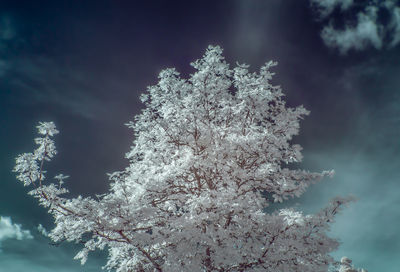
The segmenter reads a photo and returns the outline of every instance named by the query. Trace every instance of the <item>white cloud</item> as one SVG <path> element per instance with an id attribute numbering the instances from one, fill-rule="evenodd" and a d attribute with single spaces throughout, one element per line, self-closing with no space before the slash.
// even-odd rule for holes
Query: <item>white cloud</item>
<path id="1" fill-rule="evenodd" d="M 328 16 L 333 12 L 335 8 L 339 6 L 342 11 L 349 9 L 353 4 L 353 0 L 311 0 L 311 4 L 318 9 L 318 10 L 322 19 Z"/>
<path id="2" fill-rule="evenodd" d="M 338 49 L 340 53 L 345 54 L 351 50 L 363 50 L 372 47 L 376 49 L 391 48 L 397 46 L 400 42 L 400 9 L 398 1 L 392 0 L 379 1 L 375 0 L 362 3 L 354 3 L 353 0 L 310 0 L 312 5 L 317 8 L 319 17 L 329 22 L 322 28 L 321 36 L 325 44 L 329 47 Z M 344 29 L 338 29 L 333 26 L 333 21 L 339 19 L 330 16 L 336 7 L 340 7 L 341 14 L 346 15 L 347 10 L 357 14 L 356 20 L 355 24 L 345 19 L 347 16 L 343 16 Z M 389 16 L 389 23 L 385 23 L 378 19 L 377 13 L 383 9 Z"/>
<path id="3" fill-rule="evenodd" d="M 338 48 L 341 53 L 345 54 L 351 49 L 359 50 L 363 50 L 369 46 L 372 46 L 377 49 L 381 49 L 383 44 L 382 37 L 379 25 L 376 24 L 376 17 L 377 9 L 372 8 L 366 13 L 358 13 L 358 19 L 356 27 L 351 27 L 347 26 L 344 30 L 336 30 L 331 24 L 323 29 L 321 36 L 327 46 L 335 48 Z"/>
<path id="4" fill-rule="evenodd" d="M 1 247 L 1 242 L 8 239 L 15 239 L 19 240 L 28 239 L 32 239 L 33 237 L 30 232 L 29 230 L 23 230 L 20 224 L 18 224 L 12 223 L 12 221 L 10 217 L 6 217 L 0 216 L 0 245 Z"/>

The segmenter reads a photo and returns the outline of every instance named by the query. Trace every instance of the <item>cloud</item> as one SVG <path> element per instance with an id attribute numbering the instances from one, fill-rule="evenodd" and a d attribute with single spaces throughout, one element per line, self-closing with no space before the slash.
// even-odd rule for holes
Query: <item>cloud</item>
<path id="1" fill-rule="evenodd" d="M 336 49 L 342 54 L 346 54 L 351 50 L 361 51 L 371 47 L 378 50 L 383 49 L 389 49 L 397 46 L 400 42 L 400 9 L 399 4 L 396 0 L 375 1 L 366 1 L 363 3 L 356 3 L 351 0 L 310 0 L 312 5 L 316 10 L 319 17 L 325 24 L 321 32 L 321 36 L 324 42 L 328 47 Z M 339 16 L 332 14 L 340 6 Z M 345 26 L 341 28 L 337 28 L 338 21 Z"/>
<path id="2" fill-rule="evenodd" d="M 12 92 L 12 98 L 28 105 L 39 104 L 54 104 L 63 108 L 76 115 L 89 119 L 95 119 L 100 114 L 105 115 L 104 104 L 96 95 L 90 93 L 97 93 L 99 79 L 94 76 L 89 74 L 84 68 L 74 66 L 65 62 L 62 58 L 58 58 L 47 54 L 37 54 L 35 47 L 40 48 L 40 42 L 45 44 L 45 40 L 41 41 L 34 46 L 31 39 L 37 36 L 25 33 L 34 32 L 37 30 L 26 27 L 25 32 L 18 31 L 18 21 L 10 15 L 0 13 L 0 89 Z"/>
<path id="3" fill-rule="evenodd" d="M 47 230 L 44 228 L 42 224 L 39 224 L 37 228 L 38 232 L 42 234 L 43 236 L 48 237 L 48 235 L 49 235 Z"/>
<path id="4" fill-rule="evenodd" d="M 0 78 L 4 76 L 6 73 L 8 69 L 8 62 L 4 57 L 3 55 L 6 54 L 7 49 L 9 46 L 13 41 L 16 36 L 16 31 L 10 16 L 2 15 L 0 15 Z"/>
<path id="5" fill-rule="evenodd" d="M 74 69 L 59 63 L 57 59 L 44 56 L 29 56 L 24 58 L 16 57 L 9 61 L 8 66 L 8 72 L 13 75 L 8 78 L 8 84 L 5 88 L 12 89 L 17 99 L 21 99 L 21 102 L 29 104 L 44 103 L 55 104 L 75 114 L 88 119 L 95 119 L 98 114 L 104 114 L 103 106 L 103 102 L 89 92 L 95 88 L 96 82 L 84 72 L 78 69 Z M 0 67 L 0 77 L 1 75 L 1 65 Z"/>
<path id="6" fill-rule="evenodd" d="M 393 29 L 393 35 L 392 40 L 390 44 L 390 46 L 394 47 L 395 46 L 400 43 L 400 7 L 395 7 L 392 12 L 392 16 L 390 24 L 391 29 Z"/>
<path id="7" fill-rule="evenodd" d="M 339 6 L 342 11 L 349 9 L 353 4 L 353 0 L 311 0 L 311 2 L 312 6 L 316 8 L 318 11 L 321 18 L 324 18 L 328 16 L 333 12 L 335 8 Z"/>
<path id="8" fill-rule="evenodd" d="M 7 16 L 4 15 L 0 17 L 0 41 L 6 41 L 11 40 L 16 37 L 16 32 L 11 19 L 9 16 Z"/>
<path id="9" fill-rule="evenodd" d="M 1 247 L 1 242 L 10 239 L 24 240 L 25 239 L 32 239 L 33 237 L 30 232 L 29 230 L 22 230 L 22 228 L 20 224 L 18 224 L 12 223 L 12 221 L 10 217 L 6 217 L 0 216 L 0 245 Z"/>
<path id="10" fill-rule="evenodd" d="M 358 19 L 356 27 L 347 27 L 343 30 L 336 30 L 331 24 L 325 27 L 322 31 L 321 36 L 327 46 L 339 49 L 340 53 L 345 54 L 351 49 L 359 50 L 363 50 L 369 46 L 372 46 L 377 49 L 381 49 L 383 43 L 382 39 L 382 35 L 380 35 L 380 26 L 376 24 L 377 10 L 376 8 L 371 7 L 366 14 L 362 12 L 358 14 Z"/>

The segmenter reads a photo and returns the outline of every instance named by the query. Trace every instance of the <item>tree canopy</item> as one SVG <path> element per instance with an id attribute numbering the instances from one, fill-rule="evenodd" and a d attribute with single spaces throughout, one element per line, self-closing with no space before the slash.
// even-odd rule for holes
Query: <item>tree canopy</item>
<path id="1" fill-rule="evenodd" d="M 281 88 L 271 84 L 273 62 L 266 63 L 258 73 L 249 72 L 248 65 L 239 64 L 232 70 L 222 56 L 222 48 L 210 45 L 202 58 L 192 63 L 195 72 L 186 80 L 173 68 L 161 71 L 158 84 L 149 87 L 140 97 L 146 108 L 128 126 L 133 129 L 135 137 L 131 149 L 126 155 L 129 165 L 126 169 L 110 174 L 110 191 L 100 196 L 69 198 L 63 195 L 69 191 L 63 186 L 65 175 L 56 175 L 57 183 L 44 183 L 44 164 L 57 154 L 53 138 L 58 132 L 53 122 L 43 122 L 38 125 L 39 137 L 34 140 L 39 147 L 32 153 L 26 153 L 18 156 L 14 170 L 25 186 L 34 186 L 30 193 L 54 216 L 55 226 L 48 236 L 55 242 L 66 241 L 84 242 L 83 248 L 75 257 L 85 262 L 90 251 L 108 249 L 109 255 L 105 268 L 119 272 L 138 271 L 301 271 L 305 272 L 327 271 L 335 261 L 329 254 L 337 248 L 338 242 L 325 234 L 338 211 L 349 199 L 337 198 L 315 215 L 306 215 L 289 207 L 268 213 L 264 209 L 272 202 L 282 202 L 290 198 L 301 196 L 309 185 L 333 174 L 333 170 L 317 173 L 289 167 L 302 160 L 301 147 L 290 142 L 299 131 L 299 121 L 309 112 L 302 106 L 291 108 L 286 106 Z"/>

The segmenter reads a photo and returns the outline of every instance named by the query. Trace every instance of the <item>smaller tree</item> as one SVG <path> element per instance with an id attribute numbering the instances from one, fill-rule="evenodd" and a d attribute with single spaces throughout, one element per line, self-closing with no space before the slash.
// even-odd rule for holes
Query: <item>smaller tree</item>
<path id="1" fill-rule="evenodd" d="M 270 213 L 264 212 L 271 199 L 265 197 L 266 192 L 277 203 L 292 197 L 299 197 L 311 183 L 332 175 L 332 171 L 316 173 L 290 168 L 286 165 L 302 161 L 301 146 L 289 143 L 299 129 L 299 120 L 309 112 L 302 107 L 286 108 L 280 88 L 271 85 L 273 61 L 264 65 L 258 73 L 249 73 L 247 64 L 231 69 L 222 56 L 222 48 L 209 46 L 203 58 L 191 64 L 197 70 L 188 80 L 180 78 L 176 69 L 166 69 L 160 73 L 158 84 L 150 87 L 141 97 L 146 107 L 134 122 L 127 124 L 136 132 L 133 146 L 126 156 L 131 163 L 125 170 L 110 174 L 111 186 L 109 192 L 96 198 L 88 197 L 66 198 L 61 195 L 68 192 L 62 185 L 66 176 L 56 175 L 57 183 L 44 184 L 43 163 L 52 159 L 56 152 L 52 137 L 59 132 L 52 122 L 40 123 L 38 127 L 40 136 L 34 140 L 40 146 L 33 152 L 18 156 L 14 170 L 25 186 L 34 185 L 30 193 L 55 217 L 55 227 L 48 236 L 56 242 L 67 240 L 83 242 L 85 247 L 75 256 L 84 263 L 91 250 L 108 248 L 109 258 L 105 268 L 120 272 L 137 271 L 300 271 L 305 272 L 327 271 L 334 261 L 330 254 L 339 244 L 325 233 L 337 212 L 349 199 L 335 198 L 327 208 L 314 215 L 305 215 L 293 209 L 279 209 Z"/>
<path id="2" fill-rule="evenodd" d="M 346 257 L 342 257 L 340 263 L 340 267 L 339 272 L 368 272 L 364 269 L 357 269 L 352 266 L 352 260 Z"/>

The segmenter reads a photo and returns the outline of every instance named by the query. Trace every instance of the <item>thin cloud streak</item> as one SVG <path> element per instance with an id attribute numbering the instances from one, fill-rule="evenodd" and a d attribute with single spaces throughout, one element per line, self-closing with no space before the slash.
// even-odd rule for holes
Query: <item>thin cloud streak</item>
<path id="1" fill-rule="evenodd" d="M 64 108 L 68 111 L 86 118 L 91 119 L 95 118 L 102 110 L 103 106 L 101 101 L 95 97 L 90 95 L 88 90 L 93 88 L 90 80 L 85 77 L 83 73 L 75 71 L 63 66 L 50 58 L 44 57 L 33 57 L 20 59 L 15 59 L 10 63 L 9 74 L 13 74 L 8 81 L 9 87 L 16 95 L 17 99 L 24 97 L 24 102 L 29 104 L 36 103 L 42 103 L 55 104 Z"/>

